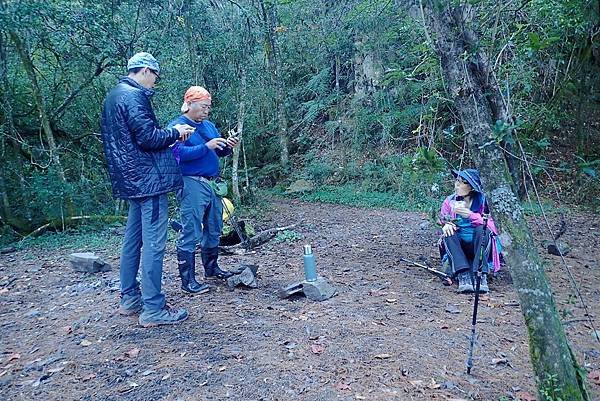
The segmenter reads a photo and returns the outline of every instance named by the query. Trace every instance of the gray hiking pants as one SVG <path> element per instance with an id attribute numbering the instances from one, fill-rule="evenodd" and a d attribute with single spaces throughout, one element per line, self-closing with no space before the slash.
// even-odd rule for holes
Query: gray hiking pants
<path id="1" fill-rule="evenodd" d="M 141 261 L 141 292 L 144 310 L 150 311 L 163 309 L 165 305 L 165 297 L 161 290 L 161 283 L 164 257 L 167 235 L 168 209 L 168 202 L 166 194 L 151 197 L 129 200 L 129 210 L 120 263 L 120 276 L 121 296 L 126 297 L 139 296 L 140 288 L 137 276 Z"/>

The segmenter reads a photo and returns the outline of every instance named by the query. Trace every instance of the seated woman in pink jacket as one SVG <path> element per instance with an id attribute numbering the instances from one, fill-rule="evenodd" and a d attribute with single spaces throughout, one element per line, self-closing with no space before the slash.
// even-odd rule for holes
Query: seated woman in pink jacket
<path id="1" fill-rule="evenodd" d="M 487 274 L 498 271 L 500 267 L 500 256 L 501 246 L 493 219 L 489 216 L 487 223 L 487 230 L 483 234 L 484 214 L 489 214 L 489 209 L 482 188 L 479 173 L 476 169 L 467 169 L 463 170 L 453 170 L 453 174 L 456 178 L 454 186 L 455 193 L 447 197 L 442 204 L 441 211 L 442 236 L 439 243 L 442 266 L 446 267 L 447 273 L 458 280 L 458 292 L 463 293 L 473 292 L 475 287 L 474 274 L 479 268 L 481 242 L 484 241 L 482 270 L 483 274 L 480 285 L 480 292 L 485 293 L 489 292 L 487 280 Z"/>

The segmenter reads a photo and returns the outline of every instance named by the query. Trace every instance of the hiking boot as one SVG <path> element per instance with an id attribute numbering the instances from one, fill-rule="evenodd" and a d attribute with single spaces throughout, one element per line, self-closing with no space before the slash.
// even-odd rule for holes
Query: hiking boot
<path id="1" fill-rule="evenodd" d="M 488 293 L 489 291 L 489 289 L 487 281 L 487 274 L 482 274 L 481 277 L 479 292 L 482 293 Z"/>
<path id="2" fill-rule="evenodd" d="M 193 252 L 189 252 L 178 250 L 177 253 L 179 274 L 182 282 L 181 288 L 185 291 L 192 294 L 202 294 L 210 291 L 210 287 L 206 284 L 197 282 L 195 276 L 195 255 Z"/>
<path id="3" fill-rule="evenodd" d="M 458 274 L 458 290 L 456 290 L 460 293 L 472 293 L 474 290 L 473 286 L 471 273 L 468 271 L 463 271 L 459 273 Z"/>
<path id="4" fill-rule="evenodd" d="M 205 272 L 205 277 L 207 278 L 226 279 L 234 275 L 232 272 L 226 271 L 221 270 L 218 264 L 218 255 L 219 251 L 217 246 L 214 248 L 209 248 L 201 250 L 201 257 Z"/>
<path id="5" fill-rule="evenodd" d="M 119 314 L 123 316 L 131 316 L 141 312 L 143 304 L 140 295 L 122 295 L 121 297 L 119 309 Z"/>
<path id="6" fill-rule="evenodd" d="M 169 325 L 181 323 L 188 318 L 188 314 L 187 310 L 183 308 L 179 309 L 172 309 L 166 305 L 163 309 L 150 311 L 144 310 L 139 317 L 139 324 L 145 328 L 163 325 Z"/>

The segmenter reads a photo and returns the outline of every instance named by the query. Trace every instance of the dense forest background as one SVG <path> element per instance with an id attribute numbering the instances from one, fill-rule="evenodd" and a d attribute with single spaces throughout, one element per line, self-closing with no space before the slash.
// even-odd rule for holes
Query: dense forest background
<path id="1" fill-rule="evenodd" d="M 184 91 L 191 85 L 204 85 L 213 95 L 213 119 L 224 132 L 232 128 L 244 131 L 239 168 L 242 201 L 250 202 L 255 188 L 284 188 L 301 177 L 310 180 L 322 189 L 400 194 L 405 204 L 420 209 L 445 195 L 450 167 L 470 166 L 473 150 L 467 148 L 464 133 L 449 97 L 419 2 L 394 0 L 350 0 L 328 1 L 293 0 L 45 1 L 0 1 L 0 194 L 0 229 L 4 242 L 16 239 L 49 222 L 90 215 L 121 215 L 124 205 L 112 199 L 99 133 L 99 115 L 105 95 L 125 72 L 126 60 L 137 51 L 150 51 L 161 63 L 162 79 L 153 102 L 159 119 L 164 124 L 178 115 Z M 509 121 L 497 121 L 493 135 L 513 159 L 512 172 L 524 200 L 534 187 L 551 200 L 600 209 L 600 2 L 588 0 L 468 0 L 480 38 L 480 51 L 486 54 L 511 115 Z M 226 162 L 224 176 L 231 175 L 232 161 Z"/>

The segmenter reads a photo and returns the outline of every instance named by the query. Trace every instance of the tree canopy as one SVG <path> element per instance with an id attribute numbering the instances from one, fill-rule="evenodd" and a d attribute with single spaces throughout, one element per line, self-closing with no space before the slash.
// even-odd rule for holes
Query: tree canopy
<path id="1" fill-rule="evenodd" d="M 99 116 L 104 96 L 124 73 L 127 59 L 137 51 L 149 51 L 160 61 L 164 76 L 153 103 L 162 124 L 177 116 L 184 91 L 189 85 L 203 85 L 214 95 L 213 119 L 223 132 L 238 125 L 239 105 L 244 102 L 244 149 L 251 186 L 286 185 L 292 179 L 308 178 L 320 184 L 341 185 L 351 183 L 367 190 L 404 192 L 410 201 L 437 195 L 428 188 L 445 178 L 449 166 L 469 165 L 473 158 L 447 90 L 420 3 L 395 0 L 291 1 L 287 0 L 191 1 L 2 1 L 0 19 L 0 150 L 5 161 L 0 168 L 1 218 L 4 232 L 23 235 L 48 221 L 92 213 L 113 214 L 120 206 L 112 200 L 99 138 Z M 514 174 L 521 179 L 526 176 L 516 139 L 532 162 L 534 179 L 570 181 L 558 189 L 595 208 L 599 208 L 598 110 L 599 30 L 598 3 L 587 0 L 551 1 L 471 1 L 480 48 L 487 56 L 511 116 L 495 126 L 496 140 L 514 153 Z M 515 138 L 505 135 L 509 127 Z"/>

